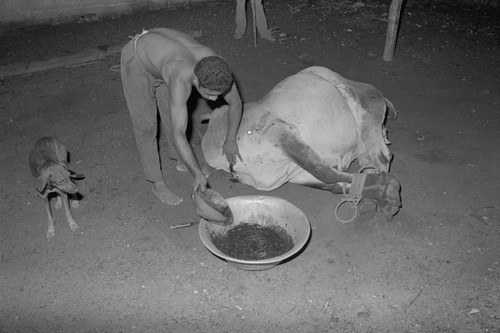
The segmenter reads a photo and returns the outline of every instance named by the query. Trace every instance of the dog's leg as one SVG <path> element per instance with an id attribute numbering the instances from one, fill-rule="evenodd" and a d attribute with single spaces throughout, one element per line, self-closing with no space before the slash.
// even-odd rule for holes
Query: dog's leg
<path id="1" fill-rule="evenodd" d="M 69 199 L 67 194 L 63 192 L 62 191 L 61 195 L 63 198 L 62 199 L 65 209 L 67 220 L 71 231 L 74 231 L 78 229 L 78 226 L 74 220 L 69 206 Z"/>
<path id="2" fill-rule="evenodd" d="M 46 236 L 48 240 L 49 240 L 54 237 L 55 233 L 55 227 L 53 218 L 50 205 L 49 197 L 48 196 L 44 198 L 45 207 L 48 217 L 48 228 Z"/>
<path id="3" fill-rule="evenodd" d="M 62 206 L 62 197 L 63 196 L 59 195 L 57 196 L 57 200 L 54 206 L 56 209 L 60 209 Z"/>
<path id="4" fill-rule="evenodd" d="M 77 209 L 79 206 L 79 201 L 77 199 L 77 195 L 75 194 L 69 194 L 68 197 L 70 204 L 70 205 L 73 209 Z"/>

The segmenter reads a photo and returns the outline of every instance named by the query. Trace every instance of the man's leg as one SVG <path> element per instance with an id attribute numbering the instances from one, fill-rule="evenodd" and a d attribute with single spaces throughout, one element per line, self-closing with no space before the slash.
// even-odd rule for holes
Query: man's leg
<path id="1" fill-rule="evenodd" d="M 239 39 L 242 37 L 246 29 L 247 22 L 246 19 L 246 1 L 248 0 L 235 0 L 236 2 L 236 27 L 234 35 L 234 38 Z"/>
<path id="2" fill-rule="evenodd" d="M 175 146 L 171 128 L 171 117 L 169 107 L 169 95 L 168 86 L 165 84 L 160 84 L 156 89 L 157 106 L 160 114 L 162 128 L 164 133 L 168 151 L 171 159 L 177 161 L 176 170 L 183 172 L 189 171 L 180 157 Z"/>
<path id="3" fill-rule="evenodd" d="M 261 37 L 262 38 L 271 41 L 276 41 L 276 39 L 272 34 L 268 27 L 266 16 L 263 8 L 262 1 L 264 0 L 251 0 L 252 2 L 255 1 L 256 18 L 256 22 L 257 28 Z"/>
<path id="4" fill-rule="evenodd" d="M 153 192 L 163 203 L 174 205 L 179 203 L 183 200 L 170 191 L 164 182 L 159 158 L 157 138 L 157 111 L 156 100 L 153 95 L 151 86 L 149 81 L 141 66 L 135 58 L 135 54 L 132 42 L 126 46 L 122 52 L 121 69 L 122 83 L 127 104 L 132 122 L 136 142 L 140 155 L 145 175 L 147 180 L 153 182 Z"/>
<path id="5" fill-rule="evenodd" d="M 160 114 L 162 127 L 166 137 L 167 145 L 170 154 L 170 158 L 177 161 L 176 170 L 182 172 L 188 172 L 189 170 L 180 156 L 175 146 L 171 128 L 171 117 L 169 107 L 169 94 L 167 85 L 162 84 L 156 88 L 156 93 L 158 109 Z M 209 176 L 209 170 L 202 166 L 202 173 L 207 177 Z"/>

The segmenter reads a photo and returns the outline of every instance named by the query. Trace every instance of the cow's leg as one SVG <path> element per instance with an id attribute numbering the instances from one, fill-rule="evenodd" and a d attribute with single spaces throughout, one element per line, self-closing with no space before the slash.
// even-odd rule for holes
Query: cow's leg
<path id="1" fill-rule="evenodd" d="M 297 180 L 303 185 L 330 191 L 334 193 L 342 193 L 342 187 L 339 183 L 344 182 L 351 183 L 353 177 L 352 174 L 339 171 L 332 167 L 325 161 L 306 143 L 295 133 L 285 128 L 279 132 L 278 141 L 284 154 L 288 156 L 292 160 L 299 166 L 312 175 L 309 183 L 306 175 L 301 175 Z"/>
<path id="2" fill-rule="evenodd" d="M 322 190 L 329 191 L 335 194 L 340 194 L 344 192 L 341 185 L 337 183 L 331 184 L 327 184 L 319 180 L 307 172 L 302 170 L 300 174 L 294 176 L 290 181 L 292 183 L 308 187 Z"/>
<path id="3" fill-rule="evenodd" d="M 340 183 L 352 183 L 355 174 L 346 173 L 336 170 L 330 166 L 306 143 L 293 131 L 282 130 L 279 134 L 279 142 L 284 153 L 297 164 L 312 175 L 310 178 L 311 182 L 307 184 L 307 175 L 299 175 L 298 181 L 303 185 L 330 191 L 334 193 L 342 193 L 342 187 Z M 388 219 L 391 219 L 398 212 L 401 205 L 400 196 L 400 184 L 396 179 L 385 172 L 375 174 L 368 173 L 364 182 L 362 192 L 363 197 L 370 199 L 376 202 Z M 346 186 L 347 194 L 351 184 Z M 314 181 L 313 176 L 319 181 Z"/>

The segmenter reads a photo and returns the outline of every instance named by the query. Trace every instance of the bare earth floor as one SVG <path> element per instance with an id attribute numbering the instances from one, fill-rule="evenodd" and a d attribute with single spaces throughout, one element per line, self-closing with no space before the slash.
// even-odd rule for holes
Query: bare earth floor
<path id="1" fill-rule="evenodd" d="M 262 194 L 284 198 L 300 208 L 308 217 L 313 231 L 309 243 L 297 257 L 269 270 L 253 272 L 237 269 L 211 254 L 199 240 L 197 226 L 172 230 L 169 225 L 199 220 L 189 199 L 192 177 L 175 171 L 175 165 L 165 157 L 164 172 L 167 182 L 185 201 L 176 207 L 162 205 L 151 192 L 151 185 L 144 180 L 116 65 L 120 63 L 118 53 L 89 63 L 1 79 L 0 84 L 0 332 L 458 332 L 500 332 L 500 149 L 500 47 L 499 9 L 410 0 L 405 7 L 394 62 L 382 62 L 389 1 L 266 0 L 269 25 L 285 37 L 273 43 L 259 39 L 255 48 L 250 27 L 241 40 L 233 40 L 234 10 L 232 2 L 218 1 L 174 9 L 158 10 L 88 22 L 30 27 L 9 27 L 0 39 L 0 67 L 46 60 L 110 44 L 124 43 L 144 28 L 168 27 L 180 30 L 202 29 L 199 41 L 214 48 L 232 64 L 245 102 L 257 100 L 282 79 L 310 65 L 323 65 L 348 78 L 373 84 L 398 108 L 400 117 L 387 123 L 394 157 L 391 172 L 401 181 L 403 208 L 391 223 L 378 216 L 370 220 L 342 224 L 334 218 L 334 209 L 342 196 L 289 184 L 273 192 L 260 192 L 246 185 L 230 183 L 228 174 L 211 170 L 210 184 L 226 197 L 249 194 Z M 46 241 L 47 220 L 41 199 L 37 198 L 27 163 L 28 153 L 37 138 L 53 134 L 65 142 L 71 154 L 71 167 L 87 177 L 78 182 L 83 197 L 74 215 L 80 228 L 72 234 L 61 210 L 55 210 L 56 236 Z M 199 136 L 193 135 L 192 143 L 198 152 Z"/>

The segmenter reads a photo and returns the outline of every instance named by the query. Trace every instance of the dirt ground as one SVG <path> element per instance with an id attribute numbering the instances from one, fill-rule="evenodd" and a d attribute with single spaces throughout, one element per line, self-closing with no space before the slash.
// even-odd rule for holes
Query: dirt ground
<path id="1" fill-rule="evenodd" d="M 211 254 L 200 241 L 197 227 L 170 229 L 171 224 L 199 221 L 189 199 L 191 176 L 177 173 L 168 158 L 164 162 L 164 176 L 170 185 L 185 201 L 174 208 L 159 203 L 143 175 L 116 66 L 120 62 L 118 54 L 94 62 L 0 80 L 1 227 L 0 232 L 0 332 L 460 332 L 500 332 L 500 200 L 499 194 L 500 17 L 498 9 L 409 0 L 404 10 L 395 58 L 391 63 L 382 61 L 389 1 L 266 0 L 269 25 L 288 36 L 273 43 L 259 39 L 255 48 L 251 28 L 240 41 L 233 39 L 234 7 L 230 1 L 209 2 L 187 7 L 152 11 L 88 22 L 4 29 L 0 45 L 0 66 L 46 60 L 107 44 L 123 43 L 144 28 L 202 29 L 199 41 L 214 48 L 232 64 L 245 102 L 259 99 L 282 79 L 310 65 L 323 65 L 348 78 L 373 84 L 398 108 L 400 117 L 387 123 L 394 157 L 391 172 L 401 181 L 403 208 L 391 223 L 378 216 L 370 220 L 342 224 L 334 218 L 334 209 L 342 196 L 289 184 L 271 192 L 260 192 L 248 186 L 229 182 L 229 174 L 212 170 L 209 183 L 226 197 L 249 194 L 262 194 L 285 198 L 308 216 L 313 233 L 303 252 L 292 260 L 266 271 L 241 271 Z M 80 227 L 74 234 L 68 229 L 63 210 L 55 210 L 56 237 L 46 240 L 47 221 L 42 202 L 36 195 L 27 162 L 28 152 L 38 138 L 48 135 L 58 136 L 70 150 L 72 169 L 87 176 L 78 183 L 83 197 L 73 215 Z"/>

